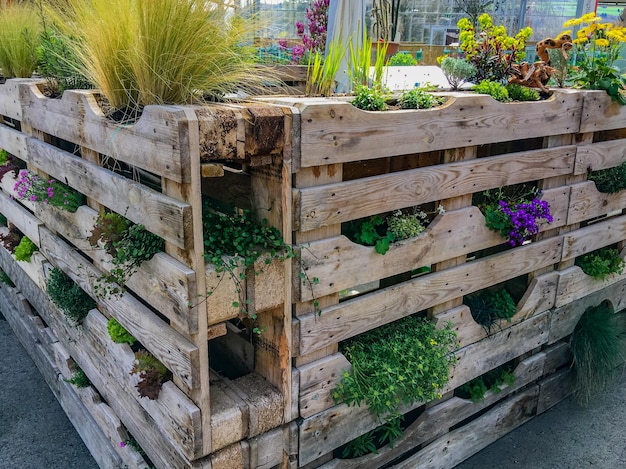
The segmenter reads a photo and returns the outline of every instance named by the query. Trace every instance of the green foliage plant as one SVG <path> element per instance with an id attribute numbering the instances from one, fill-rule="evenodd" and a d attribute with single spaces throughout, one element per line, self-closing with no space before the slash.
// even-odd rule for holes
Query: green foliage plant
<path id="1" fill-rule="evenodd" d="M 440 66 L 452 90 L 457 90 L 461 88 L 463 84 L 471 81 L 476 75 L 477 71 L 475 66 L 471 63 L 461 58 L 446 57 L 441 60 Z"/>
<path id="2" fill-rule="evenodd" d="M 626 40 L 626 27 L 602 22 L 602 18 L 592 12 L 584 15 L 579 18 L 570 19 L 564 23 L 564 27 L 579 27 L 576 38 L 572 41 L 574 45 L 573 55 L 576 59 L 576 71 L 572 74 L 571 78 L 579 88 L 588 89 L 604 90 L 615 101 L 623 105 L 626 104 L 626 78 L 615 65 L 615 61 L 620 57 L 621 51 Z"/>
<path id="3" fill-rule="evenodd" d="M 380 87 L 370 87 L 358 85 L 355 91 L 355 95 L 351 102 L 351 104 L 359 109 L 367 111 L 383 111 L 387 109 L 386 99 L 388 94 Z"/>
<path id="4" fill-rule="evenodd" d="M 328 96 L 332 95 L 336 86 L 335 79 L 341 65 L 343 59 L 346 53 L 346 47 L 336 41 L 331 41 L 326 56 L 323 56 L 319 51 L 315 51 L 310 57 L 307 67 L 307 82 L 305 88 L 305 95 L 310 96 L 317 95 Z"/>
<path id="5" fill-rule="evenodd" d="M 399 416 L 399 405 L 404 404 L 410 405 L 420 402 L 427 402 L 441 397 L 440 390 L 448 383 L 450 368 L 456 364 L 456 358 L 453 352 L 457 344 L 456 334 L 452 329 L 452 325 L 448 324 L 443 328 L 437 328 L 432 321 L 410 316 L 365 333 L 354 338 L 342 345 L 342 350 L 352 365 L 352 370 L 344 372 L 338 385 L 333 394 L 334 402 L 343 402 L 351 406 L 366 405 L 374 417 L 382 423 L 389 422 Z"/>
<path id="6" fill-rule="evenodd" d="M 358 48 L 354 44 L 353 36 L 349 39 L 349 52 L 348 73 L 350 81 L 352 85 L 352 89 L 355 89 L 359 86 L 369 86 L 370 82 L 370 72 L 372 53 L 372 41 L 364 30 L 362 41 Z"/>
<path id="7" fill-rule="evenodd" d="M 435 95 L 429 92 L 431 88 L 424 88 L 416 87 L 412 89 L 403 91 L 398 102 L 401 108 L 406 109 L 427 109 L 441 105 L 445 100 L 445 98 L 440 96 Z"/>
<path id="8" fill-rule="evenodd" d="M 482 377 L 478 377 L 461 386 L 461 390 L 463 394 L 468 394 L 472 402 L 476 403 L 484 401 L 485 395 L 488 389 Z"/>
<path id="9" fill-rule="evenodd" d="M 65 315 L 72 323 L 76 325 L 80 324 L 87 315 L 91 309 L 96 307 L 95 301 L 77 285 L 74 281 L 58 268 L 55 267 L 49 272 L 46 284 L 48 294 L 51 300 Z"/>
<path id="10" fill-rule="evenodd" d="M 414 66 L 418 65 L 418 60 L 409 53 L 399 52 L 389 58 L 387 65 L 390 66 Z"/>
<path id="11" fill-rule="evenodd" d="M 505 25 L 494 26 L 492 19 L 488 14 L 484 13 L 478 17 L 478 24 L 474 24 L 467 18 L 463 18 L 456 24 L 460 30 L 460 49 L 465 55 L 465 59 L 476 67 L 476 74 L 472 81 L 479 83 L 484 80 L 499 81 L 505 80 L 512 65 L 524 59 L 525 55 L 525 44 L 532 34 L 532 29 L 528 27 L 523 28 L 514 36 L 508 36 Z"/>
<path id="12" fill-rule="evenodd" d="M 624 339 L 626 331 L 623 321 L 620 321 L 619 315 L 615 314 L 610 303 L 604 302 L 599 305 L 586 309 L 575 327 L 570 339 L 570 346 L 573 356 L 573 362 L 576 373 L 576 380 L 574 394 L 579 405 L 586 406 L 594 395 L 603 390 L 610 381 L 614 378 L 617 365 L 624 361 L 625 356 Z"/>
<path id="13" fill-rule="evenodd" d="M 85 197 L 77 191 L 63 183 L 54 179 L 45 180 L 28 170 L 21 170 L 14 186 L 17 196 L 21 200 L 28 200 L 32 202 L 39 202 L 51 205 L 73 213 L 82 205 L 85 203 Z"/>
<path id="14" fill-rule="evenodd" d="M 220 97 L 241 87 L 252 91 L 261 87 L 265 78 L 257 68 L 252 56 L 243 52 L 242 46 L 255 28 L 220 0 L 54 0 L 46 10 L 46 14 L 53 18 L 55 24 L 68 38 L 73 35 L 76 39 L 68 43 L 78 63 L 76 72 L 100 90 L 115 109 L 136 108 L 151 104 L 182 104 L 195 102 L 205 96 Z"/>
<path id="15" fill-rule="evenodd" d="M 170 376 L 169 370 L 155 357 L 146 350 L 141 350 L 135 353 L 135 362 L 131 370 L 131 374 L 138 374 L 140 379 L 136 386 L 141 397 L 147 397 L 151 400 L 156 400 L 158 397 L 163 384 Z"/>
<path id="16" fill-rule="evenodd" d="M 485 290 L 465 296 L 464 303 L 471 308 L 472 316 L 476 322 L 490 332 L 492 326 L 500 319 L 504 319 L 509 322 L 516 312 L 516 303 L 506 289 L 502 288 L 500 289 L 493 289 Z"/>
<path id="17" fill-rule="evenodd" d="M 135 337 L 131 334 L 114 318 L 110 318 L 107 323 L 107 330 L 112 340 L 116 343 L 126 343 L 132 346 L 136 341 Z"/>
<path id="18" fill-rule="evenodd" d="M 590 171 L 588 174 L 588 179 L 594 182 L 598 191 L 603 193 L 607 193 L 611 194 L 619 192 L 626 189 L 626 162 L 624 162 L 619 165 L 614 167 L 595 171 Z"/>
<path id="19" fill-rule="evenodd" d="M 9 154 L 6 150 L 0 149 L 0 166 L 4 166 L 5 165 L 9 162 L 8 158 Z"/>
<path id="20" fill-rule="evenodd" d="M 536 101 L 540 99 L 540 93 L 535 89 L 513 83 L 511 83 L 506 85 L 506 89 L 508 93 L 510 100 L 515 101 Z"/>
<path id="21" fill-rule="evenodd" d="M 73 385 L 78 388 L 85 388 L 91 385 L 91 383 L 89 379 L 81 368 L 77 367 L 76 371 L 73 373 L 69 379 L 63 380 L 66 382 Z"/>
<path id="22" fill-rule="evenodd" d="M 36 52 L 41 28 L 37 11 L 33 5 L 27 2 L 16 2 L 12 6 L 0 7 L 0 69 L 5 78 L 19 77 L 24 78 L 31 78 L 37 64 L 37 56 Z"/>
<path id="23" fill-rule="evenodd" d="M 21 261 L 30 262 L 33 253 L 39 249 L 27 236 L 23 236 L 18 244 L 15 249 L 14 253 L 16 260 Z"/>
<path id="24" fill-rule="evenodd" d="M 2 284 L 6 285 L 11 288 L 15 286 L 11 279 L 8 275 L 4 270 L 0 269 L 0 284 Z"/>
<path id="25" fill-rule="evenodd" d="M 419 209 L 414 209 L 408 212 L 406 211 L 398 210 L 386 218 L 388 229 L 393 235 L 395 240 L 403 240 L 419 236 L 425 229 L 427 224 L 427 214 Z"/>
<path id="26" fill-rule="evenodd" d="M 488 80 L 483 80 L 478 84 L 473 86 L 472 91 L 483 94 L 488 94 L 494 99 L 501 102 L 507 102 L 511 101 L 508 90 L 506 86 L 499 82 Z"/>
<path id="27" fill-rule="evenodd" d="M 485 395 L 488 390 L 496 394 L 501 392 L 501 387 L 504 383 L 509 386 L 513 386 L 516 380 L 516 376 L 507 365 L 503 367 L 499 367 L 486 373 L 482 376 L 480 376 L 459 387 L 458 392 L 461 397 L 469 397 L 475 403 L 484 401 Z"/>
<path id="28" fill-rule="evenodd" d="M 4 215 L 0 213 L 0 226 L 7 226 L 8 222 L 7 218 Z"/>
<path id="29" fill-rule="evenodd" d="M 604 280 L 607 276 L 614 274 L 622 274 L 625 264 L 625 262 L 617 249 L 609 248 L 604 248 L 582 255 L 576 259 L 576 265 L 580 267 L 584 273 L 596 279 Z"/>
<path id="30" fill-rule="evenodd" d="M 344 459 L 351 459 L 363 456 L 372 453 L 377 453 L 377 449 L 387 444 L 393 445 L 393 442 L 402 435 L 403 429 L 401 425 L 401 418 L 398 416 L 387 421 L 375 429 L 364 434 L 349 442 L 342 448 L 341 457 Z"/>

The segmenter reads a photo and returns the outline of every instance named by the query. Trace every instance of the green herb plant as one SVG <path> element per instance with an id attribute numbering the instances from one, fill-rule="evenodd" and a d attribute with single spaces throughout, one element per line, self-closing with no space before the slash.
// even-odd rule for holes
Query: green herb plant
<path id="1" fill-rule="evenodd" d="M 625 264 L 625 262 L 617 249 L 607 247 L 582 255 L 576 259 L 576 265 L 580 267 L 585 274 L 597 279 L 603 280 L 610 275 L 615 274 L 622 274 Z"/>
<path id="2" fill-rule="evenodd" d="M 594 395 L 603 390 L 611 381 L 615 375 L 617 365 L 623 362 L 626 357 L 625 352 L 625 343 L 626 329 L 620 315 L 614 313 L 612 305 L 608 302 L 604 302 L 596 306 L 587 308 L 576 325 L 570 339 L 570 346 L 573 356 L 573 362 L 576 373 L 576 381 L 574 393 L 577 401 L 580 405 L 586 406 Z"/>
<path id="3" fill-rule="evenodd" d="M 458 388 L 457 392 L 460 397 L 469 398 L 475 403 L 484 401 L 485 395 L 488 390 L 496 394 L 501 393 L 501 386 L 505 384 L 512 387 L 517 379 L 511 368 L 507 366 L 503 367 L 499 367 L 484 374 L 466 383 Z"/>
<path id="4" fill-rule="evenodd" d="M 505 288 L 500 289 L 495 289 L 485 290 L 465 296 L 464 303 L 471 308 L 472 316 L 477 323 L 482 326 L 490 333 L 492 327 L 498 320 L 503 319 L 509 322 L 516 312 L 516 304 L 512 297 Z"/>
<path id="5" fill-rule="evenodd" d="M 359 109 L 369 111 L 383 111 L 387 109 L 386 98 L 387 100 L 388 94 L 380 87 L 370 87 L 358 85 L 355 91 L 355 97 L 352 99 L 351 104 Z"/>
<path id="6" fill-rule="evenodd" d="M 483 94 L 488 94 L 494 99 L 501 102 L 507 102 L 511 100 L 509 93 L 507 89 L 504 85 L 499 82 L 488 80 L 483 80 L 478 84 L 473 86 L 472 91 Z"/>
<path id="7" fill-rule="evenodd" d="M 440 96 L 435 95 L 429 92 L 433 89 L 429 87 L 415 87 L 415 88 L 403 91 L 398 102 L 399 106 L 404 109 L 428 109 L 434 107 L 439 106 L 445 102 L 445 98 Z"/>
<path id="8" fill-rule="evenodd" d="M 16 247 L 14 253 L 16 260 L 21 261 L 30 262 L 32 255 L 35 251 L 38 251 L 38 247 L 27 237 L 23 236 L 19 243 Z"/>
<path id="9" fill-rule="evenodd" d="M 598 191 L 603 193 L 607 193 L 611 194 L 620 192 L 626 188 L 626 161 L 617 166 L 605 169 L 594 171 L 590 171 L 588 174 L 588 179 L 594 182 Z"/>
<path id="10" fill-rule="evenodd" d="M 61 270 L 55 267 L 49 272 L 46 284 L 48 294 L 51 300 L 65 315 L 73 325 L 79 325 L 88 314 L 90 310 L 96 307 L 95 301 L 68 276 Z"/>
<path id="11" fill-rule="evenodd" d="M 64 381 L 77 387 L 78 388 L 85 388 L 91 385 L 91 383 L 89 379 L 81 368 L 77 367 L 76 371 L 73 373 L 69 379 L 65 379 Z"/>
<path id="12" fill-rule="evenodd" d="M 343 402 L 351 406 L 366 405 L 376 420 L 382 423 L 390 423 L 394 419 L 399 418 L 399 405 L 404 404 L 410 405 L 420 402 L 427 402 L 441 397 L 439 391 L 448 383 L 450 367 L 455 366 L 456 360 L 453 351 L 457 344 L 456 334 L 449 323 L 445 328 L 436 328 L 433 322 L 420 318 L 410 316 L 365 333 L 346 342 L 341 348 L 352 365 L 352 370 L 344 372 L 338 385 L 333 394 L 334 402 Z"/>
<path id="13" fill-rule="evenodd" d="M 37 48 L 41 28 L 37 12 L 33 5 L 26 2 L 16 2 L 11 6 L 0 7 L 0 70 L 5 78 L 19 77 L 24 78 L 30 78 L 35 70 L 37 63 L 36 46 Z"/>
<path id="14" fill-rule="evenodd" d="M 540 99 L 540 93 L 535 89 L 513 83 L 510 83 L 505 86 L 511 101 L 536 101 Z"/>
<path id="15" fill-rule="evenodd" d="M 390 66 L 414 66 L 418 65 L 418 60 L 409 53 L 402 52 L 398 52 L 389 58 L 387 65 Z"/>
<path id="16" fill-rule="evenodd" d="M 163 383 L 170 378 L 170 372 L 160 361 L 146 350 L 141 350 L 135 353 L 135 362 L 131 370 L 131 374 L 138 374 L 140 379 L 136 386 L 141 397 L 147 397 L 151 400 L 156 400 L 160 393 Z"/>
<path id="17" fill-rule="evenodd" d="M 403 429 L 401 425 L 401 417 L 396 417 L 384 423 L 375 429 L 360 436 L 344 445 L 341 452 L 342 459 L 352 459 L 372 453 L 376 453 L 378 448 L 382 447 L 388 444 L 393 445 L 393 442 L 402 435 Z"/>
<path id="18" fill-rule="evenodd" d="M 458 90 L 466 83 L 470 82 L 477 73 L 476 67 L 471 63 L 461 58 L 445 57 L 440 61 L 440 66 L 452 90 Z"/>
<path id="19" fill-rule="evenodd" d="M 4 270 L 0 269 L 0 283 L 12 288 L 15 286 L 11 279 L 8 275 Z"/>
<path id="20" fill-rule="evenodd" d="M 114 318 L 110 318 L 107 323 L 107 330 L 113 342 L 118 343 L 126 343 L 132 346 L 136 341 L 135 337 L 131 334 Z"/>

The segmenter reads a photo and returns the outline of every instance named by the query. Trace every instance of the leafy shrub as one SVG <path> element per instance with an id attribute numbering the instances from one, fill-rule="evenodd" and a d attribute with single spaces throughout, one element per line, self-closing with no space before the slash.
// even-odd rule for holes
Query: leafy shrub
<path id="1" fill-rule="evenodd" d="M 540 96 L 538 91 L 532 88 L 513 83 L 511 83 L 506 85 L 506 89 L 508 93 L 510 100 L 515 101 L 536 101 L 540 99 Z"/>
<path id="2" fill-rule="evenodd" d="M 515 383 L 516 377 L 509 367 L 499 367 L 486 373 L 482 376 L 480 376 L 459 387 L 457 390 L 459 397 L 466 398 L 470 398 L 472 402 L 477 403 L 484 400 L 485 394 L 488 390 L 496 394 L 501 392 L 500 386 L 504 384 L 511 386 Z"/>
<path id="3" fill-rule="evenodd" d="M 16 247 L 14 253 L 16 260 L 21 261 L 30 262 L 31 257 L 34 252 L 38 250 L 38 248 L 27 236 L 23 236 L 19 243 Z"/>
<path id="4" fill-rule="evenodd" d="M 117 343 L 126 343 L 132 346 L 136 341 L 135 337 L 131 334 L 114 318 L 110 318 L 107 323 L 107 330 L 112 340 Z"/>
<path id="5" fill-rule="evenodd" d="M 163 383 L 169 378 L 169 372 L 165 366 L 155 357 L 146 350 L 141 350 L 135 353 L 135 362 L 130 374 L 139 374 L 140 380 L 136 386 L 141 397 L 147 397 L 152 400 L 158 399 Z"/>
<path id="6" fill-rule="evenodd" d="M 485 393 L 489 390 L 488 389 L 484 382 L 482 377 L 479 377 L 461 386 L 461 392 L 468 395 L 472 402 L 477 403 L 484 400 Z"/>
<path id="7" fill-rule="evenodd" d="M 251 90 L 261 86 L 264 79 L 256 68 L 251 54 L 244 53 L 242 46 L 254 28 L 222 2 L 215 0 L 142 0 L 130 2 L 126 0 L 61 0 L 53 2 L 55 9 L 47 8 L 46 13 L 55 18 L 55 24 L 68 38 L 75 33 L 76 39 L 67 43 L 79 65 L 78 73 L 96 86 L 116 109 L 135 108 L 150 104 L 181 104 L 194 102 L 203 96 L 220 97 L 241 87 Z"/>
<path id="8" fill-rule="evenodd" d="M 85 388 L 91 385 L 90 381 L 82 369 L 78 367 L 76 371 L 72 375 L 69 379 L 64 380 L 64 381 L 73 385 L 79 388 Z"/>
<path id="9" fill-rule="evenodd" d="M 428 109 L 442 104 L 446 100 L 443 97 L 434 95 L 421 88 L 413 88 L 412 90 L 404 90 L 399 100 L 399 105 L 405 109 Z"/>
<path id="10" fill-rule="evenodd" d="M 400 210 L 398 210 L 386 218 L 388 229 L 394 236 L 395 240 L 401 240 L 416 237 L 424 231 L 427 220 L 427 214 L 419 210 L 415 210 L 411 213 L 406 213 Z"/>
<path id="11" fill-rule="evenodd" d="M 608 193 L 610 194 L 619 192 L 626 189 L 626 161 L 617 166 L 597 171 L 592 171 L 588 173 L 588 179 L 594 182 L 598 191 L 604 193 Z"/>
<path id="12" fill-rule="evenodd" d="M 387 64 L 389 66 L 414 66 L 418 64 L 418 60 L 409 53 L 399 52 L 391 56 Z"/>
<path id="13" fill-rule="evenodd" d="M 333 396 L 336 402 L 344 402 L 351 406 L 367 405 L 373 415 L 380 421 L 384 418 L 386 423 L 397 417 L 400 403 L 411 404 L 428 401 L 441 397 L 439 391 L 448 383 L 450 367 L 456 363 L 456 358 L 452 351 L 456 344 L 456 334 L 449 323 L 444 329 L 439 329 L 430 321 L 413 317 L 407 317 L 365 333 L 352 339 L 342 346 L 342 350 L 353 366 L 351 372 L 344 372 Z"/>
<path id="14" fill-rule="evenodd" d="M 483 94 L 487 94 L 496 100 L 502 102 L 507 102 L 511 100 L 506 86 L 505 86 L 498 82 L 486 80 L 483 80 L 478 84 L 472 87 L 472 91 Z"/>
<path id="15" fill-rule="evenodd" d="M 593 395 L 603 390 L 615 375 L 616 366 L 623 361 L 625 357 L 624 338 L 626 331 L 623 323 L 607 301 L 597 306 L 588 308 L 584 312 L 571 335 L 570 342 L 576 374 L 575 396 L 579 404 L 584 405 L 588 404 Z"/>
<path id="16" fill-rule="evenodd" d="M 393 442 L 402 435 L 403 430 L 401 424 L 401 418 L 398 417 L 390 420 L 373 430 L 362 435 L 344 445 L 340 456 L 344 459 L 350 459 L 359 457 L 371 453 L 376 453 L 377 449 L 387 444 L 393 445 Z"/>
<path id="17" fill-rule="evenodd" d="M 5 150 L 1 150 L 0 148 L 0 166 L 2 166 L 8 163 L 9 159 L 8 161 L 9 153 Z"/>
<path id="18" fill-rule="evenodd" d="M 441 62 L 440 66 L 444 74 L 450 85 L 452 90 L 459 90 L 463 84 L 471 81 L 476 74 L 476 67 L 471 63 L 463 59 L 449 57 L 445 57 Z"/>
<path id="19" fill-rule="evenodd" d="M 47 281 L 47 291 L 51 300 L 65 315 L 69 319 L 75 324 L 80 324 L 88 314 L 90 310 L 96 307 L 95 301 L 86 293 L 69 277 L 62 271 L 56 267 L 50 270 Z"/>
<path id="20" fill-rule="evenodd" d="M 467 295 L 464 299 L 464 303 L 471 308 L 472 316 L 477 323 L 489 330 L 494 323 L 500 319 L 505 319 L 508 321 L 516 314 L 516 306 L 515 302 L 509 293 L 503 288 L 498 290 L 484 290 L 473 294 Z"/>
<path id="21" fill-rule="evenodd" d="M 379 87 L 370 88 L 366 86 L 357 86 L 355 92 L 355 97 L 350 103 L 359 109 L 370 111 L 383 111 L 387 109 L 386 101 L 386 93 Z"/>
<path id="22" fill-rule="evenodd" d="M 0 8 L 0 68 L 4 77 L 20 77 L 27 78 L 31 77 L 36 67 L 37 61 L 36 49 L 41 28 L 37 12 L 32 4 L 21 2 L 8 7 Z"/>
<path id="23" fill-rule="evenodd" d="M 618 250 L 609 248 L 603 248 L 586 254 L 577 258 L 575 263 L 582 269 L 584 273 L 596 279 L 603 279 L 612 274 L 621 274 L 624 268 L 625 263 Z"/>

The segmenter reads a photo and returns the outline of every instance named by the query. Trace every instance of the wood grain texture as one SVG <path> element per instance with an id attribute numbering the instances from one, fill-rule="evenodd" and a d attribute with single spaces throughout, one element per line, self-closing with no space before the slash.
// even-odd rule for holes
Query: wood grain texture
<path id="1" fill-rule="evenodd" d="M 182 248 L 186 247 L 192 242 L 191 229 L 191 207 L 187 204 L 159 193 L 145 186 L 109 171 L 38 140 L 30 138 L 28 142 L 30 162 L 56 179 L 67 184 L 87 196 L 136 223 L 144 225 L 147 230 Z"/>
<path id="2" fill-rule="evenodd" d="M 612 285 L 626 280 L 626 272 L 619 274 L 612 274 L 603 279 L 596 279 L 584 273 L 580 267 L 573 266 L 560 272 L 559 273 L 558 290 L 557 292 L 555 306 L 560 307 L 598 291 L 602 290 Z"/>
<path id="3" fill-rule="evenodd" d="M 304 231 L 335 224 L 438 200 L 448 199 L 486 190 L 555 176 L 573 173 L 576 149 L 573 145 L 483 158 L 475 160 L 459 162 L 421 168 L 314 187 L 295 189 L 294 198 L 299 201 L 298 211 L 294 212 L 298 226 Z M 444 206 L 444 209 L 457 208 Z"/>
<path id="4" fill-rule="evenodd" d="M 568 224 L 575 224 L 619 210 L 626 206 L 626 189 L 613 194 L 603 193 L 598 191 L 593 180 L 571 185 L 571 196 L 570 205 L 568 213 Z"/>
<path id="5" fill-rule="evenodd" d="M 22 107 L 22 103 L 20 100 L 20 85 L 23 84 L 28 85 L 38 83 L 43 83 L 42 79 L 13 78 L 15 79 L 8 79 L 4 84 L 0 84 L 0 114 L 19 121 L 23 120 Z"/>
<path id="6" fill-rule="evenodd" d="M 597 90 L 586 90 L 584 96 L 584 101 L 581 115 L 580 132 L 595 132 L 605 130 L 620 128 L 626 128 L 626 109 L 618 103 L 612 101 L 610 97 L 605 91 Z"/>
<path id="7" fill-rule="evenodd" d="M 626 160 L 626 139 L 620 139 L 603 142 L 599 142 L 586 145 L 577 146 L 575 169 L 574 174 L 587 174 L 588 171 L 596 171 L 606 169 L 617 166 Z"/>
<path id="8" fill-rule="evenodd" d="M 0 149 L 3 149 L 24 161 L 28 161 L 28 154 L 26 142 L 28 137 L 23 133 L 6 126 L 0 124 Z"/>
<path id="9" fill-rule="evenodd" d="M 579 256 L 626 239 L 626 214 L 587 226 L 563 235 L 563 246 L 562 261 L 566 260 L 573 259 Z"/>
<path id="10" fill-rule="evenodd" d="M 308 417 L 331 407 L 334 405 L 332 394 L 343 372 L 351 370 L 351 365 L 342 353 L 335 353 L 309 364 L 298 367 L 300 377 L 299 410 L 300 416 L 304 418 Z"/>
<path id="11" fill-rule="evenodd" d="M 178 182 L 188 181 L 190 177 L 189 158 L 178 139 L 179 125 L 185 125 L 186 118 L 182 108 L 171 106 L 146 106 L 137 122 L 130 124 L 121 124 L 105 117 L 94 91 L 88 90 L 69 90 L 64 92 L 61 99 L 45 98 L 35 83 L 20 85 L 20 91 L 24 112 L 23 121 L 34 128 L 115 159 Z"/>
<path id="12" fill-rule="evenodd" d="M 524 246 L 443 271 L 430 274 L 350 300 L 323 310 L 319 316 L 314 313 L 300 317 L 300 353 L 306 353 L 322 347 L 354 336 L 371 329 L 454 298 L 474 292 L 500 282 L 519 276 L 560 261 L 562 242 L 561 237 L 554 237 L 546 240 Z"/>
<path id="13" fill-rule="evenodd" d="M 369 159 L 485 144 L 501 141 L 504 134 L 510 141 L 548 135 L 578 132 L 583 98 L 583 93 L 570 90 L 557 90 L 549 100 L 532 103 L 500 103 L 485 95 L 462 93 L 444 93 L 450 98 L 443 107 L 425 110 L 408 110 L 388 112 L 375 112 L 361 111 L 345 101 L 325 99 L 285 99 L 284 102 L 299 108 L 302 121 L 302 167 Z M 389 139 L 393 139 L 393 145 L 389 145 Z"/>
<path id="14" fill-rule="evenodd" d="M 13 224 L 36 245 L 40 246 L 39 235 L 39 227 L 42 223 L 40 221 L 21 205 L 9 197 L 4 192 L 0 191 L 0 212 Z"/>

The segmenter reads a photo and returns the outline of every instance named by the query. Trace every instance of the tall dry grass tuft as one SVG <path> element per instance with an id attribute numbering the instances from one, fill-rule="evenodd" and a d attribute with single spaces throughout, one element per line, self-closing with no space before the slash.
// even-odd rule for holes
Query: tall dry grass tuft
<path id="1" fill-rule="evenodd" d="M 99 89 L 115 108 L 139 107 L 150 104 L 181 104 L 194 102 L 205 96 L 217 97 L 241 87 L 251 90 L 263 83 L 253 62 L 242 50 L 247 35 L 255 30 L 219 0 L 55 0 L 55 20 L 79 39 L 71 44 L 75 54 L 80 60 L 80 72 Z"/>
<path id="2" fill-rule="evenodd" d="M 37 64 L 37 58 L 36 49 L 38 45 L 41 28 L 37 10 L 29 3 L 16 2 L 11 6 L 0 8 L 0 69 L 5 78 L 18 77 L 27 78 L 32 76 Z"/>

